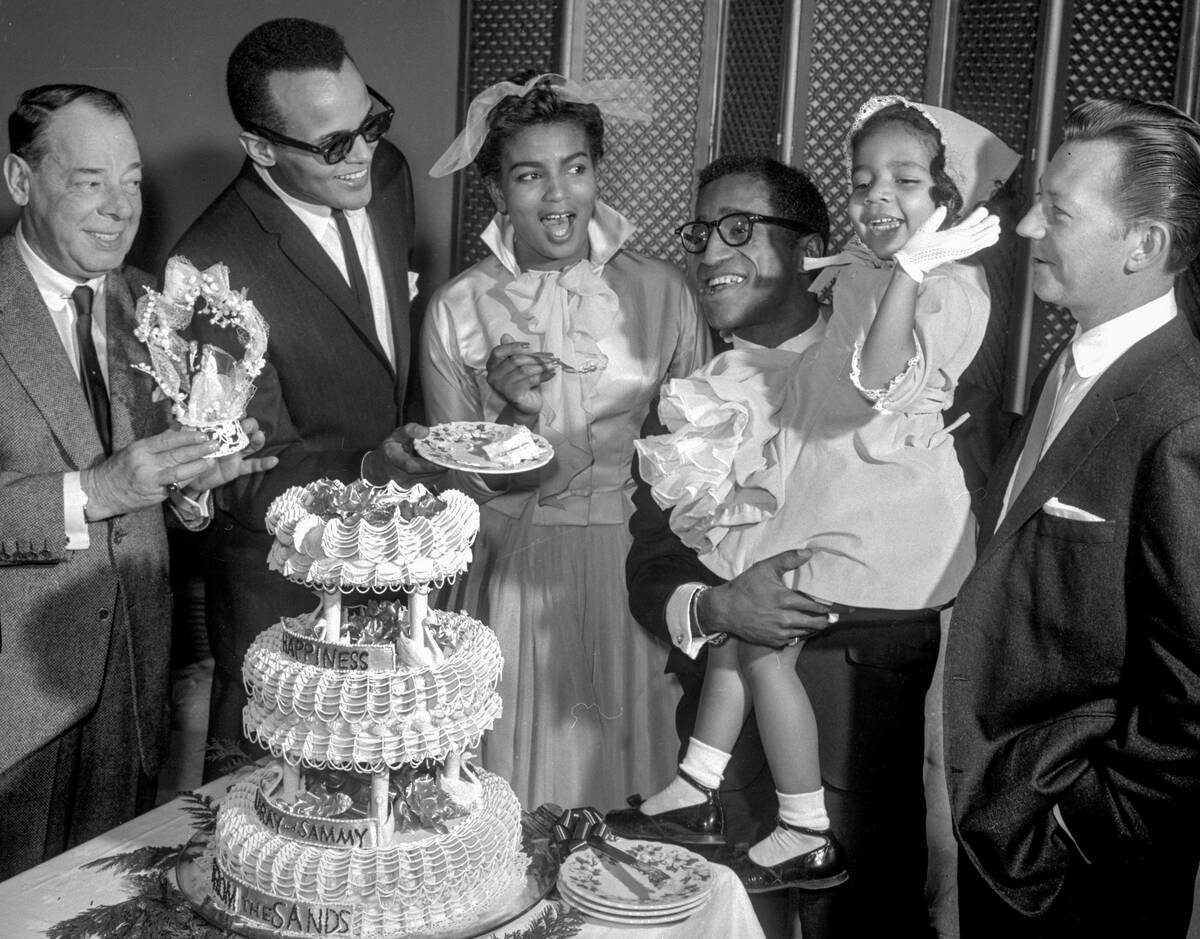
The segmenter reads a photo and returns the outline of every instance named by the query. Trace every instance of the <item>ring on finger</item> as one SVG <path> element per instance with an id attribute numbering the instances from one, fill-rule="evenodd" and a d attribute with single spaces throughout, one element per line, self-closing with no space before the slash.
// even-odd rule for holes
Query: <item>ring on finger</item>
<path id="1" fill-rule="evenodd" d="M 786 645 L 790 647 L 794 646 L 799 643 L 801 637 L 797 636 L 789 640 Z"/>
<path id="2" fill-rule="evenodd" d="M 179 487 L 177 483 L 172 482 L 164 485 L 165 490 L 169 493 L 171 493 L 179 491 Z"/>

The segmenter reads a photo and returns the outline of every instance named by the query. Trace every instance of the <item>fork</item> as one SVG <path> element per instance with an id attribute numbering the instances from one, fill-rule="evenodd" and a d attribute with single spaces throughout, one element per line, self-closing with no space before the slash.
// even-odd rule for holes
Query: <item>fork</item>
<path id="1" fill-rule="evenodd" d="M 527 353 L 549 365 L 555 366 L 564 373 L 573 374 L 587 374 L 598 371 L 606 367 L 607 359 L 602 356 L 592 358 L 580 366 L 571 365 L 549 352 L 534 352 Z"/>

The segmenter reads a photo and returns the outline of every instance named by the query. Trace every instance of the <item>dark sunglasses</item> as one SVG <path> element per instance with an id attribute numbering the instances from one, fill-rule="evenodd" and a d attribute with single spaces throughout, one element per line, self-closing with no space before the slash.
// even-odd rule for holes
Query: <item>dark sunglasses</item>
<path id="1" fill-rule="evenodd" d="M 295 139 L 250 122 L 244 122 L 244 128 L 272 142 L 320 155 L 326 164 L 332 165 L 343 161 L 354 146 L 355 139 L 360 135 L 368 143 L 376 143 L 389 129 L 396 110 L 377 92 L 367 85 L 368 94 L 384 107 L 383 111 L 368 115 L 356 130 L 335 132 L 324 144 L 316 145 Z"/>
<path id="2" fill-rule="evenodd" d="M 723 242 L 730 247 L 739 247 L 749 242 L 753 235 L 755 222 L 776 225 L 804 234 L 812 234 L 812 228 L 792 219 L 740 212 L 727 214 L 714 222 L 697 220 L 686 223 L 674 229 L 685 251 L 692 254 L 702 254 L 706 249 L 711 233 L 715 229 Z"/>

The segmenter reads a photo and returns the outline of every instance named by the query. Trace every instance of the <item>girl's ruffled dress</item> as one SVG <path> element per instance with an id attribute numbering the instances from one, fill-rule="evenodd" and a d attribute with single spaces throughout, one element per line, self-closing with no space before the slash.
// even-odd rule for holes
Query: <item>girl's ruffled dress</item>
<path id="1" fill-rule="evenodd" d="M 639 441 L 640 468 L 660 506 L 671 509 L 671 526 L 711 570 L 728 580 L 759 560 L 796 547 L 812 549 L 812 559 L 789 575 L 790 586 L 821 599 L 861 608 L 911 610 L 940 606 L 952 600 L 974 561 L 974 525 L 964 479 L 942 411 L 952 403 L 955 385 L 982 342 L 990 307 L 986 281 L 978 267 L 947 264 L 928 275 L 919 290 L 914 336 L 917 353 L 884 390 L 861 389 L 857 383 L 857 357 L 891 275 L 891 263 L 877 259 L 863 246 L 853 246 L 843 253 L 843 264 L 823 271 L 811 288 L 818 293 L 832 285 L 832 311 L 823 340 L 798 354 L 769 348 L 727 351 L 690 377 L 667 383 L 659 413 L 671 434 Z"/>
<path id="2" fill-rule="evenodd" d="M 513 254 L 511 225 L 498 215 L 482 236 L 494 253 L 442 287 L 431 300 L 423 333 L 421 369 L 429 421 L 494 420 L 506 403 L 486 382 L 486 360 L 505 332 L 576 367 L 592 367 L 580 375 L 561 372 L 541 387 L 544 404 L 536 430 L 553 444 L 557 457 L 541 471 L 535 488 L 504 488 L 506 477 L 453 474 L 450 482 L 481 501 L 482 522 L 472 566 L 455 587 L 446 608 L 465 609 L 497 631 L 505 661 L 500 687 L 505 713 L 483 742 L 483 763 L 510 781 L 523 805 L 617 806 L 647 778 L 668 778 L 675 766 L 678 747 L 673 716 L 679 688 L 663 671 L 667 651 L 629 615 L 624 568 L 630 542 L 633 443 L 664 381 L 688 374 L 709 356 L 708 336 L 681 273 L 668 263 L 621 250 L 634 227 L 616 211 L 598 202 L 589 230 L 590 257 L 562 271 L 521 271 Z"/>

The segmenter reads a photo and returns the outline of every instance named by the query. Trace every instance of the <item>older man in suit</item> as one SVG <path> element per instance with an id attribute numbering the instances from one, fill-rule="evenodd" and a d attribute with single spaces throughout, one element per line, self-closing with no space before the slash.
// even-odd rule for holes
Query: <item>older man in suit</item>
<path id="1" fill-rule="evenodd" d="M 247 158 L 239 174 L 183 236 L 174 251 L 201 266 L 220 260 L 230 267 L 232 283 L 243 284 L 270 325 L 270 350 L 251 408 L 279 454 L 280 466 L 268 477 L 242 479 L 218 495 L 217 518 L 203 552 L 209 636 L 216 662 L 209 723 L 209 738 L 240 739 L 245 695 L 241 677 L 242 658 L 255 635 L 284 614 L 293 615 L 315 606 L 312 593 L 267 570 L 266 559 L 271 540 L 263 525 L 269 501 L 286 487 L 322 477 L 408 480 L 437 470 L 412 454 L 410 437 L 425 430 L 404 425 L 411 345 L 409 257 L 413 232 L 412 190 L 408 166 L 401 152 L 383 138 L 394 112 L 384 99 L 366 85 L 336 30 L 304 19 L 286 18 L 262 23 L 239 42 L 227 62 L 227 90 Z"/>
<path id="2" fill-rule="evenodd" d="M 215 462 L 204 434 L 167 429 L 167 409 L 151 400 L 153 380 L 130 367 L 149 358 L 133 337 L 136 298 L 151 279 L 122 263 L 139 225 L 142 165 L 126 107 L 113 93 L 78 84 L 37 87 L 23 94 L 9 119 L 10 151 L 3 166 L 7 190 L 22 210 L 16 230 L 0 238 L 0 616 L 0 704 L 5 740 L 0 757 L 0 880 L 151 808 L 167 727 L 170 609 L 163 504 L 274 463 L 233 456 Z M 263 438 L 248 421 L 255 449 Z"/>
<path id="3" fill-rule="evenodd" d="M 1035 386 L 1030 413 L 999 464 L 983 507 L 979 561 L 958 596 L 945 666 L 945 762 L 960 853 L 960 911 L 963 937 L 1185 936 L 1200 853 L 1200 434 L 1200 347 L 1177 312 L 1173 283 L 1200 247 L 1200 126 L 1174 108 L 1121 98 L 1082 103 L 1066 120 L 1063 143 L 1047 166 L 1038 195 L 1017 231 L 1031 240 L 1036 294 L 1069 309 L 1078 323 L 1076 334 Z"/>

